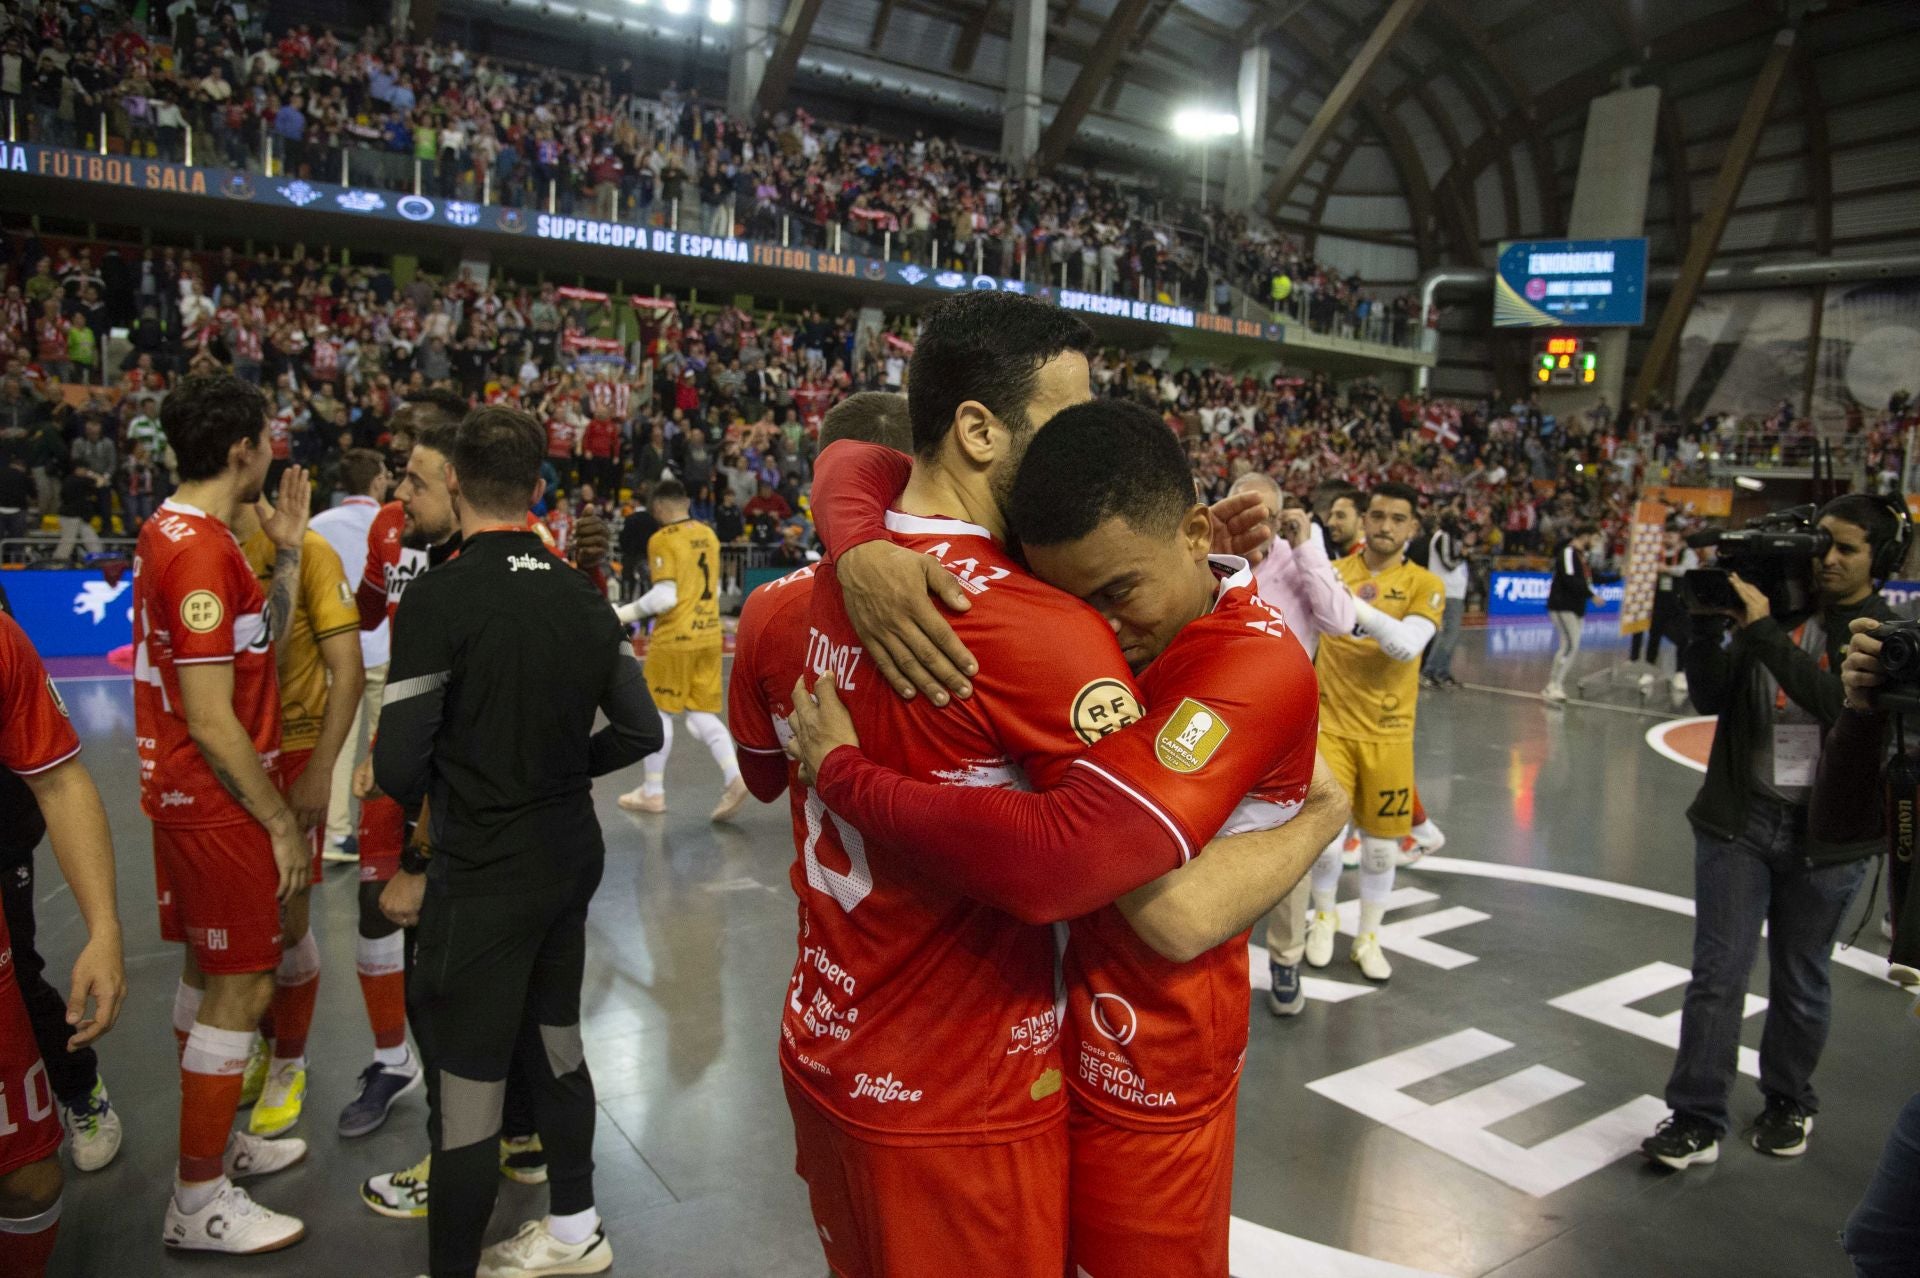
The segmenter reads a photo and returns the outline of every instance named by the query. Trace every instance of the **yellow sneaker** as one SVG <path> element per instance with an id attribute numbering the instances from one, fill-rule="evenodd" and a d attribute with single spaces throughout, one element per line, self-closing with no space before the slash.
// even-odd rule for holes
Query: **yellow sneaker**
<path id="1" fill-rule="evenodd" d="M 548 1176 L 543 1148 L 539 1135 L 517 1138 L 501 1138 L 499 1148 L 501 1173 L 507 1178 L 521 1184 L 534 1185 L 546 1183 Z"/>
<path id="2" fill-rule="evenodd" d="M 255 1035 L 244 1072 L 240 1104 L 242 1108 L 254 1105 L 260 1098 L 266 1081 L 269 1067 L 269 1055 L 264 1039 Z"/>
<path id="3" fill-rule="evenodd" d="M 249 1130 L 253 1135 L 270 1138 L 283 1134 L 293 1128 L 300 1118 L 307 1085 L 307 1070 L 302 1066 L 281 1065 L 269 1073 L 249 1121 Z"/>
<path id="4" fill-rule="evenodd" d="M 424 1218 L 428 1215 L 430 1164 L 430 1155 L 404 1171 L 376 1176 L 363 1183 L 361 1190 L 362 1201 L 378 1214 L 397 1219 Z"/>

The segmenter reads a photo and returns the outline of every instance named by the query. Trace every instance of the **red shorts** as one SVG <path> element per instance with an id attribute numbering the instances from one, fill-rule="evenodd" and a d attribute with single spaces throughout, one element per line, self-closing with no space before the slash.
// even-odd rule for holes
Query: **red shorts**
<path id="1" fill-rule="evenodd" d="M 405 837 L 405 814 L 399 802 L 383 796 L 362 801 L 357 839 L 361 881 L 385 883 L 399 872 L 401 853 Z"/>
<path id="2" fill-rule="evenodd" d="M 29 1015 L 15 979 L 10 946 L 0 925 L 0 962 L 5 962 L 0 971 L 0 1177 L 49 1157 L 58 1152 L 63 1133 L 45 1065 L 39 1054 Z"/>
<path id="3" fill-rule="evenodd" d="M 811 1208 L 830 1269 L 839 1278 L 1061 1278 L 1066 1248 L 1066 1125 L 1020 1141 L 978 1146 L 896 1146 L 871 1143 L 852 1135 L 825 1115 L 783 1075 L 797 1146 L 796 1170 L 808 1185 Z"/>
<path id="4" fill-rule="evenodd" d="M 1227 1278 L 1236 1106 L 1231 1099 L 1200 1127 L 1168 1132 L 1146 1132 L 1113 1125 L 1076 1102 L 1070 1109 L 1072 1269 L 1077 1278 Z"/>
<path id="5" fill-rule="evenodd" d="M 153 826 L 153 842 L 161 937 L 167 941 L 190 944 L 200 971 L 213 974 L 236 974 L 274 970 L 280 961 L 283 938 L 278 898 L 279 878 L 269 835 L 255 822 L 206 828 L 182 829 Z"/>
<path id="6" fill-rule="evenodd" d="M 280 756 L 280 777 L 284 793 L 289 792 L 294 784 L 305 771 L 311 759 L 312 749 L 292 751 L 283 750 Z M 307 831 L 312 850 L 310 881 L 318 884 L 323 878 L 324 864 L 322 853 L 325 837 L 325 823 Z"/>

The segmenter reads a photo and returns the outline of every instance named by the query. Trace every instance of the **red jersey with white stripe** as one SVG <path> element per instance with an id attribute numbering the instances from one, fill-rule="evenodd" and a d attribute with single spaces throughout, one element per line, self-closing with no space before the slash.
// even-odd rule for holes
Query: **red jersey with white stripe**
<path id="1" fill-rule="evenodd" d="M 361 611 L 361 628 L 367 630 L 376 629 L 382 619 L 391 621 L 406 585 L 429 567 L 427 550 L 404 545 L 405 512 L 400 502 L 391 501 L 383 504 L 369 527 L 367 557 L 356 595 Z"/>
<path id="2" fill-rule="evenodd" d="M 1060 1122 L 1065 1111 L 1054 934 L 926 881 L 914 872 L 913 849 L 868 845 L 858 831 L 833 814 L 810 811 L 791 881 L 799 898 L 799 952 L 783 1015 L 781 1060 L 788 1075 L 824 1113 L 869 1141 L 897 1144 L 978 1144 L 1023 1139 Z M 1090 743 L 1140 717 L 1139 699 L 1110 627 L 1087 606 L 1030 578 L 984 528 L 954 520 L 893 514 L 885 522 L 894 543 L 933 556 L 963 580 L 973 607 L 949 620 L 980 665 L 973 696 L 940 709 L 923 697 L 902 701 L 878 674 L 846 616 L 834 569 L 823 565 L 814 577 L 805 663 L 810 676 L 834 678 L 866 749 L 915 779 L 953 786 L 1050 786 Z"/>
<path id="3" fill-rule="evenodd" d="M 0 611 L 0 765 L 23 777 L 49 770 L 80 753 L 81 746 L 62 702 L 41 660 L 22 628 L 7 614 Z M 0 948 L 4 948 L 4 932 L 0 932 Z"/>
<path id="4" fill-rule="evenodd" d="M 571 457 L 574 453 L 576 442 L 579 437 L 579 426 L 573 421 L 564 417 L 556 417 L 548 420 L 546 424 L 547 442 L 547 453 L 549 457 Z"/>
<path id="5" fill-rule="evenodd" d="M 141 765 L 142 807 L 156 824 L 180 829 L 248 823 L 254 819 L 222 785 L 189 735 L 180 692 L 179 669 L 186 665 L 224 663 L 233 666 L 233 708 L 269 775 L 277 781 L 281 712 L 273 651 L 261 589 L 228 525 L 202 511 L 170 499 L 143 525 L 136 545 L 133 585 L 136 735 Z"/>
<path id="6" fill-rule="evenodd" d="M 797 782 L 797 765 L 783 755 L 792 708 L 792 688 L 804 669 L 816 566 L 808 566 L 756 588 L 744 601 L 738 620 L 734 659 L 727 694 L 728 725 L 738 750 L 782 760 L 788 769 L 790 803 L 796 849 L 804 849 L 810 820 L 817 827 L 825 815 L 818 796 Z"/>
<path id="7" fill-rule="evenodd" d="M 1277 610 L 1258 596 L 1245 561 L 1223 557 L 1215 561 L 1224 571 L 1213 612 L 1187 625 L 1143 674 L 1140 685 L 1153 710 L 1152 721 L 1109 738 L 1082 761 L 1153 797 L 1196 853 L 1211 838 L 1281 825 L 1300 810 L 1312 781 L 1318 725 L 1318 689 L 1312 664 Z M 1069 1004 L 1069 1079 L 1077 1102 L 1117 1125 L 1153 1130 L 1199 1126 L 1232 1098 L 1248 1037 L 1249 974 L 1246 933 L 1185 964 L 1170 963 L 1141 941 L 1119 909 L 1110 905 L 1072 922 L 1065 962 Z M 1219 830 L 1204 827 L 1218 816 L 1222 793 L 1246 796 Z"/>

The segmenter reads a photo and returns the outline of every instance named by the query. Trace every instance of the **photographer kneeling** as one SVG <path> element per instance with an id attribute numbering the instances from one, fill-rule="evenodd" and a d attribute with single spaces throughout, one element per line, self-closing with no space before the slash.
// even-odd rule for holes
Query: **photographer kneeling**
<path id="1" fill-rule="evenodd" d="M 1826 739 L 1812 800 L 1810 830 L 1821 839 L 1873 839 L 1892 853 L 1889 878 L 1894 926 L 1890 978 L 1910 988 L 1920 986 L 1920 898 L 1912 890 L 1911 876 L 1916 828 L 1911 818 L 1898 824 L 1890 847 L 1885 816 L 1890 806 L 1906 817 L 1920 809 L 1920 758 L 1904 751 L 1882 772 L 1890 717 L 1901 716 L 1903 746 L 1908 726 L 1920 725 L 1920 627 L 1909 620 L 1883 664 L 1883 644 L 1894 632 L 1869 619 L 1855 620 L 1842 675 L 1846 693 L 1845 709 Z M 1920 1093 L 1907 1100 L 1887 1140 L 1875 1175 L 1847 1224 L 1841 1240 L 1859 1278 L 1909 1278 L 1920 1270 Z"/>
<path id="2" fill-rule="evenodd" d="M 1688 814 L 1696 839 L 1694 960 L 1684 1004 L 1679 1046 L 1664 1098 L 1673 1112 L 1641 1146 L 1647 1158 L 1677 1170 L 1716 1160 L 1726 1130 L 1747 990 L 1764 923 L 1767 929 L 1770 998 L 1760 1053 L 1760 1085 L 1766 1103 L 1752 1130 L 1752 1144 L 1762 1153 L 1784 1157 L 1804 1153 L 1818 1103 L 1810 1080 L 1827 1036 L 1830 1016 L 1829 955 L 1845 912 L 1882 844 L 1877 840 L 1829 843 L 1808 837 L 1808 805 L 1823 732 L 1840 716 L 1843 694 L 1840 672 L 1851 623 L 1857 618 L 1891 619 L 1893 614 L 1874 586 L 1897 570 L 1908 540 L 1905 512 L 1888 499 L 1848 494 L 1828 504 L 1801 537 L 1813 553 L 1810 582 L 1789 571 L 1766 592 L 1737 575 L 1699 574 L 1738 607 L 1703 614 L 1705 589 L 1689 589 L 1695 630 L 1682 655 L 1691 698 L 1699 711 L 1719 716 L 1706 778 Z M 1732 558 L 1733 536 L 1722 540 L 1722 562 Z"/>

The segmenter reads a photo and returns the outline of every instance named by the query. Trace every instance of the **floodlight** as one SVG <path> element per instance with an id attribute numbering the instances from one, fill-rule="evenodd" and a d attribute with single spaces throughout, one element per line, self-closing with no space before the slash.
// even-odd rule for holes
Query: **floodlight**
<path id="1" fill-rule="evenodd" d="M 1241 130 L 1238 114 L 1201 108 L 1188 108 L 1177 112 L 1173 118 L 1172 127 L 1175 134 L 1186 139 L 1203 141 L 1236 134 Z"/>

